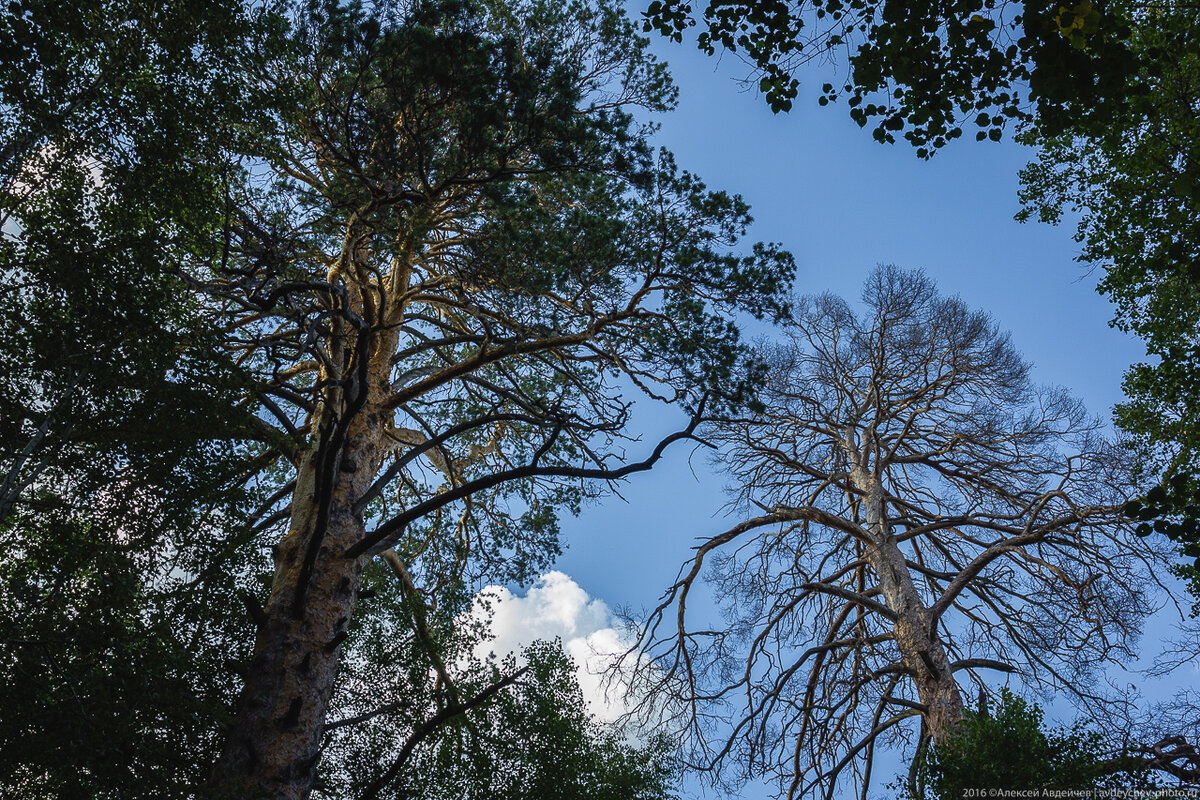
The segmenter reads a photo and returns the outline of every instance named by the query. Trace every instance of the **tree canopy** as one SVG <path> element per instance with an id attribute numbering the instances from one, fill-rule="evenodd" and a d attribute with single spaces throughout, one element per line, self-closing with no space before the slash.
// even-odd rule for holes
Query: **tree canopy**
<path id="1" fill-rule="evenodd" d="M 1194 444 L 1196 309 L 1194 173 L 1197 44 L 1195 7 L 1187 2 L 1144 4 L 1123 2 L 1007 3 L 978 0 L 948 4 L 851 0 L 709 2 L 654 0 L 644 12 L 645 26 L 679 42 L 690 28 L 698 27 L 697 45 L 712 56 L 720 48 L 746 60 L 769 106 L 777 112 L 790 109 L 799 92 L 801 73 L 811 61 L 844 76 L 824 83 L 816 100 L 824 106 L 847 94 L 850 116 L 862 127 L 872 123 L 875 140 L 891 143 L 901 134 L 925 158 L 974 126 L 976 139 L 1000 141 L 1011 121 L 1020 141 L 1041 146 L 1040 159 L 1025 170 L 1021 217 L 1057 221 L 1065 209 L 1084 214 L 1076 238 L 1085 245 L 1079 260 L 1104 267 L 1106 274 L 1099 287 L 1117 306 L 1116 324 L 1141 336 L 1153 361 L 1132 367 L 1124 385 L 1129 401 L 1117 409 L 1117 424 L 1142 444 L 1146 479 L 1160 482 L 1128 510 L 1152 531 L 1173 537 L 1186 560 L 1200 559 L 1200 492 Z M 1200 593 L 1196 563 L 1184 563 L 1175 569 Z"/>
<path id="2" fill-rule="evenodd" d="M 1162 482 L 1128 510 L 1144 523 L 1143 532 L 1163 532 L 1179 542 L 1187 562 L 1179 568 L 1200 598 L 1200 440 L 1196 426 L 1200 408 L 1200 269 L 1200 213 L 1196 188 L 1200 183 L 1200 130 L 1196 97 L 1200 94 L 1200 28 L 1193 8 L 1183 3 L 1169 3 L 1137 15 L 1130 46 L 1139 66 L 1128 101 L 1117 113 L 1089 112 L 1059 136 L 1036 128 L 1028 138 L 1041 147 L 1038 160 L 1023 171 L 1022 217 L 1057 223 L 1066 214 L 1079 214 L 1076 238 L 1083 246 L 1079 260 L 1105 269 L 1099 287 L 1117 308 L 1114 324 L 1144 340 L 1150 361 L 1132 366 L 1123 384 L 1128 399 L 1116 409 L 1116 423 L 1135 439 L 1147 483 Z"/>
<path id="3" fill-rule="evenodd" d="M 0 72 L 0 204 L 1 349 L 0 455 L 4 463 L 0 518 L 12 511 L 20 495 L 50 474 L 60 486 L 93 468 L 102 482 L 129 460 L 146 459 L 145 473 L 169 472 L 193 439 L 175 423 L 191 414 L 207 428 L 234 426 L 229 371 L 205 344 L 211 334 L 173 268 L 178 261 L 214 244 L 209 234 L 220 216 L 225 144 L 235 141 L 249 111 L 244 69 L 247 44 L 266 22 L 239 5 L 176 5 L 159 13 L 127 4 L 98 2 L 64 8 L 59 4 L 13 3 L 0 20 L 5 51 Z"/>
<path id="4" fill-rule="evenodd" d="M 697 45 L 712 56 L 719 49 L 739 55 L 756 75 L 755 82 L 773 111 L 788 111 L 798 95 L 802 68 L 810 62 L 826 62 L 841 76 L 825 82 L 816 98 L 824 106 L 846 95 L 851 118 L 864 127 L 871 123 L 875 140 L 891 143 L 900 135 L 924 158 L 973 127 L 977 139 L 999 140 L 1009 122 L 1037 118 L 1051 130 L 1078 123 L 1081 109 L 1113 109 L 1123 102 L 1134 60 L 1127 43 L 1131 9 L 1124 3 L 1083 1 L 1073 4 L 960 0 L 952 3 L 890 0 L 713 0 L 705 5 L 683 0 L 653 0 L 645 11 L 645 26 L 680 42 L 689 28 L 698 27 Z"/>
<path id="5" fill-rule="evenodd" d="M 709 189 L 663 154 L 653 155 L 629 108 L 666 108 L 672 87 L 619 11 L 606 5 L 451 3 L 392 6 L 307 5 L 293 21 L 286 48 L 254 77 L 272 103 L 273 137 L 232 195 L 220 258 L 186 264 L 186 273 L 263 412 L 258 418 L 262 463 L 286 474 L 253 522 L 274 548 L 275 570 L 231 736 L 214 770 L 213 783 L 237 792 L 253 786 L 288 797 L 307 796 L 364 567 L 376 556 L 388 556 L 413 593 L 440 607 L 475 576 L 522 582 L 558 553 L 557 509 L 575 507 L 592 491 L 589 479 L 615 480 L 653 465 L 668 441 L 639 461 L 620 459 L 630 407 L 620 381 L 692 409 L 732 407 L 744 393 L 746 353 L 729 316 L 735 310 L 776 318 L 791 274 L 791 256 L 769 245 L 729 252 L 750 218 L 742 200 Z"/>
<path id="6" fill-rule="evenodd" d="M 1083 792 L 1097 788 L 1102 781 L 1106 753 L 1100 733 L 1076 727 L 1068 730 L 1044 730 L 1042 710 L 1003 688 L 994 707 L 984 699 L 978 708 L 966 710 L 963 724 L 953 737 L 929 750 L 927 757 L 916 764 L 914 797 L 930 797 L 936 800 L 952 800 L 966 796 L 969 791 L 1003 790 L 1026 791 L 1033 789 Z"/>
<path id="7" fill-rule="evenodd" d="M 212 760 L 235 677 L 223 665 L 245 648 L 240 593 L 252 587 L 263 564 L 240 521 L 256 501 L 257 487 L 244 483 L 248 448 L 239 441 L 250 412 L 236 404 L 243 392 L 227 360 L 212 348 L 213 333 L 175 269 L 178 262 L 214 245 L 209 236 L 220 216 L 222 149 L 248 114 L 243 83 L 235 79 L 246 60 L 245 43 L 264 21 L 241 6 L 177 4 L 157 10 L 121 3 L 12 3 L 0 16 L 0 286 L 0 537 L 5 551 L 0 576 L 5 617 L 0 626 L 5 718 L 0 769 L 1 791 L 25 796 L 172 797 L 195 791 L 197 764 Z"/>
<path id="8" fill-rule="evenodd" d="M 657 153 L 644 114 L 670 110 L 676 91 L 632 22 L 612 0 L 309 0 L 278 4 L 14 0 L 0 14 L 0 607 L 0 793 L 25 797 L 668 798 L 681 765 L 670 725 L 637 742 L 593 720 L 561 647 L 545 642 L 504 658 L 480 658 L 487 627 L 471 611 L 482 582 L 526 583 L 561 553 L 560 522 L 689 438 L 716 445 L 748 520 L 702 543 L 643 631 L 642 701 L 683 721 L 694 768 L 776 776 L 787 793 L 833 794 L 849 775 L 866 797 L 877 747 L 916 741 L 934 795 L 957 792 L 986 739 L 1019 749 L 1036 780 L 1093 780 L 1095 737 L 1043 735 L 1037 710 L 1005 695 L 995 719 L 963 702 L 967 686 L 988 692 L 986 673 L 1021 674 L 1029 688 L 1069 693 L 1091 714 L 1120 720 L 1132 701 L 1090 687 L 1103 665 L 1130 658 L 1165 556 L 1157 530 L 1199 558 L 1196 372 L 1197 20 L 1184 4 L 929 2 L 652 2 L 643 24 L 677 39 L 698 23 L 701 47 L 745 56 L 775 110 L 791 106 L 804 62 L 846 54 L 845 77 L 822 86 L 822 106 L 846 96 L 852 118 L 886 143 L 905 138 L 926 158 L 968 128 L 993 141 L 1015 120 L 1043 154 L 1025 173 L 1025 213 L 1051 221 L 1078 210 L 1085 260 L 1103 265 L 1120 324 L 1147 340 L 1152 360 L 1131 370 L 1118 420 L 1134 441 L 1116 444 L 1066 391 L 1033 385 L 1028 366 L 993 322 L 916 273 L 880 268 L 865 288 L 866 316 L 830 295 L 790 301 L 793 259 L 779 244 L 744 244 L 750 208 Z M 1198 754 L 1176 730 L 1115 766 L 1156 767 L 1195 783 Z M 696 629 L 688 602 L 707 565 L 730 624 Z M 675 406 L 678 432 L 643 444 L 634 403 Z M 750 318 L 783 325 L 783 344 L 749 348 L 738 327 Z"/>
<path id="9" fill-rule="evenodd" d="M 735 311 L 776 318 L 792 273 L 790 255 L 770 245 L 732 250 L 750 218 L 742 200 L 712 190 L 651 147 L 629 109 L 669 107 L 674 90 L 618 8 L 603 4 L 416 3 L 410 7 L 315 1 L 257 17 L 238 5 L 146 12 L 103 3 L 71 15 L 49 6 L 12 7 L 13 59 L 4 66 L 5 338 L 5 592 L 24 613 L 5 632 L 6 666 L 21 697 L 18 731 L 29 746 L 6 779 L 29 792 L 119 784 L 104 755 L 190 718 L 194 745 L 176 753 L 169 780 L 140 779 L 139 790 L 162 797 L 198 787 L 195 769 L 219 749 L 209 791 L 307 797 L 326 768 L 326 719 L 330 707 L 394 731 L 376 740 L 381 782 L 355 788 L 391 794 L 439 731 L 546 667 L 461 675 L 449 656 L 473 580 L 524 581 L 559 552 L 557 516 L 597 492 L 596 484 L 647 469 L 685 429 L 636 460 L 625 458 L 631 390 L 694 410 L 737 407 L 755 378 L 731 317 Z M 198 704 L 174 704 L 156 724 L 104 725 L 67 747 L 47 747 L 77 686 L 98 714 L 123 704 L 154 717 L 160 700 L 187 687 Z M 662 776 L 571 712 L 559 727 L 578 738 L 571 760 L 618 781 Z M 389 626 L 358 606 L 367 566 L 385 560 L 397 596 Z M 244 687 L 237 712 L 223 712 L 236 678 Z M 132 678 L 140 668 L 155 675 L 140 698 Z M 359 643 L 353 632 L 374 626 L 380 640 Z M 386 639 L 404 646 L 382 662 Z M 90 765 L 72 779 L 71 760 Z"/>

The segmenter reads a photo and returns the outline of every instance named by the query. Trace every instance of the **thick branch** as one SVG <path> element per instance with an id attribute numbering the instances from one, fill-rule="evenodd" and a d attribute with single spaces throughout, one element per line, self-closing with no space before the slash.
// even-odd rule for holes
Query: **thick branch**
<path id="1" fill-rule="evenodd" d="M 377 554 L 389 548 L 410 523 L 452 503 L 506 482 L 533 477 L 564 477 L 588 479 L 617 480 L 631 474 L 648 470 L 659 460 L 668 446 L 678 440 L 695 438 L 693 434 L 700 421 L 703 409 L 703 401 L 700 408 L 686 428 L 663 439 L 648 458 L 616 469 L 573 467 L 546 467 L 533 463 L 520 467 L 491 474 L 460 485 L 420 503 L 391 519 L 346 551 L 346 558 L 356 558 L 364 554 Z"/>

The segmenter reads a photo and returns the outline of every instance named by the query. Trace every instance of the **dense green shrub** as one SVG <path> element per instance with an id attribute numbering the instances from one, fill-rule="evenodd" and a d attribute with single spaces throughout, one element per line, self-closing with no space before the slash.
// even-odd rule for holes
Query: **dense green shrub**
<path id="1" fill-rule="evenodd" d="M 1000 703 L 992 710 L 984 700 L 979 709 L 967 712 L 955 735 L 929 749 L 917 770 L 918 796 L 930 800 L 961 800 L 972 795 L 972 789 L 1081 789 L 1096 788 L 1107 782 L 1105 749 L 1100 734 L 1078 723 L 1069 728 L 1044 729 L 1042 708 L 1017 697 L 1006 688 L 1001 690 Z"/>

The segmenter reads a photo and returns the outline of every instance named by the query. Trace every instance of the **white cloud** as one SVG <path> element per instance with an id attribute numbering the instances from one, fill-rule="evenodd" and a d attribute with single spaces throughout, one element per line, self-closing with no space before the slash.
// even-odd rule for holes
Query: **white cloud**
<path id="1" fill-rule="evenodd" d="M 475 654 L 484 658 L 490 651 L 501 657 L 519 650 L 537 640 L 561 639 L 565 650 L 575 660 L 579 685 L 594 714 L 603 721 L 614 721 L 626 711 L 619 684 L 608 686 L 602 673 L 614 657 L 625 652 L 629 646 L 613 626 L 613 618 L 609 608 L 601 599 L 591 597 L 571 578 L 558 570 L 541 575 L 523 597 L 499 586 L 487 586 L 477 597 L 474 615 L 485 615 L 483 604 L 485 597 L 491 608 L 491 631 L 495 638 L 478 645 Z"/>

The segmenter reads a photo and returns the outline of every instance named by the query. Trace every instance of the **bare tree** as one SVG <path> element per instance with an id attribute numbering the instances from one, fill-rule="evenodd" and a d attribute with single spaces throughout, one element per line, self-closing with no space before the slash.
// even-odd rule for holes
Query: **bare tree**
<path id="1" fill-rule="evenodd" d="M 1158 555 L 1133 535 L 1119 512 L 1129 495 L 1127 455 L 1065 390 L 1033 385 L 1029 366 L 985 313 L 971 310 L 959 299 L 943 297 L 922 273 L 881 266 L 865 282 L 861 317 L 845 300 L 828 295 L 802 299 L 783 344 L 765 350 L 772 365 L 760 415 L 713 424 L 707 432 L 733 482 L 736 507 L 764 512 L 702 542 L 646 623 L 640 644 L 650 656 L 641 674 L 659 700 L 668 695 L 691 735 L 696 767 L 774 775 L 790 796 L 831 796 L 848 776 L 866 798 L 876 749 L 920 733 L 921 741 L 941 739 L 963 717 L 965 680 L 984 692 L 986 670 L 1020 674 L 1027 685 L 1069 693 L 1094 714 L 1120 712 L 1120 703 L 1094 686 L 1101 665 L 1133 657 L 1141 619 L 1153 608 L 1148 590 Z M 689 603 L 706 569 L 728 622 L 721 630 L 693 629 Z"/>

